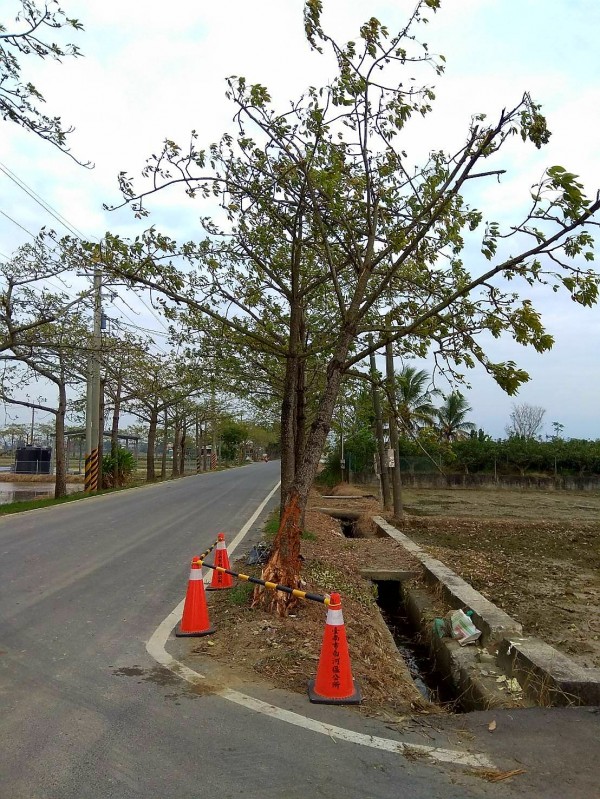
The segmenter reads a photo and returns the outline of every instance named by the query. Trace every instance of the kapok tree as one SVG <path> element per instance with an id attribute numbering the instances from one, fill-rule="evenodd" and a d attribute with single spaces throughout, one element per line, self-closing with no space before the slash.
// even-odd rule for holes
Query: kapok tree
<path id="1" fill-rule="evenodd" d="M 68 389 L 79 385 L 84 380 L 86 358 L 91 346 L 82 311 L 72 310 L 53 322 L 30 329 L 21 333 L 10 349 L 0 353 L 0 399 L 6 403 L 37 410 L 54 415 L 55 459 L 55 497 L 59 498 L 67 495 L 66 482 L 67 470 L 65 436 L 65 419 L 68 407 Z M 24 389 L 38 382 L 41 377 L 56 391 L 56 398 L 53 404 L 44 398 L 32 399 L 23 397 Z M 48 295 L 47 300 L 51 304 L 52 298 Z"/>
<path id="2" fill-rule="evenodd" d="M 108 268 L 136 284 L 155 288 L 180 305 L 238 335 L 249 346 L 281 361 L 284 371 L 281 417 L 284 513 L 263 578 L 296 587 L 300 572 L 300 524 L 344 375 L 391 340 L 397 354 L 434 354 L 452 371 L 480 363 L 510 395 L 529 377 L 511 361 L 496 363 L 485 353 L 480 334 L 506 335 L 543 353 L 553 342 L 532 302 L 518 292 L 536 284 L 567 290 L 575 302 L 589 306 L 597 301 L 599 277 L 591 268 L 593 240 L 590 231 L 600 204 L 599 195 L 589 200 L 576 176 L 560 166 L 550 167 L 532 190 L 528 212 L 505 228 L 469 204 L 466 194 L 473 181 L 488 183 L 500 179 L 502 147 L 516 136 L 540 149 L 551 136 L 540 108 L 527 93 L 492 122 L 475 115 L 464 140 L 448 150 L 435 150 L 421 167 L 414 167 L 406 151 L 405 134 L 413 115 L 428 115 L 434 96 L 431 86 L 411 80 L 424 65 L 442 75 L 443 63 L 418 42 L 419 25 L 440 6 L 439 0 L 421 0 L 401 31 L 393 34 L 375 17 L 363 24 L 355 41 L 340 45 L 321 26 L 321 0 L 307 0 L 304 16 L 307 38 L 316 54 L 333 54 L 338 75 L 329 85 L 309 90 L 281 112 L 274 107 L 266 87 L 231 77 L 227 96 L 236 109 L 238 130 L 205 150 L 198 147 L 196 132 L 185 150 L 169 139 L 143 170 L 152 186 L 139 193 L 126 173 L 121 173 L 121 189 L 138 216 L 146 215 L 146 196 L 180 184 L 189 195 L 221 207 L 216 219 L 203 217 L 203 239 L 180 246 L 152 228 L 131 243 L 111 236 Z M 298 428 L 309 364 L 319 371 L 321 382 L 308 425 Z M 282 614 L 290 607 L 289 597 L 278 594 L 264 598 Z"/>
<path id="3" fill-rule="evenodd" d="M 83 24 L 77 19 L 68 17 L 55 0 L 47 0 L 39 4 L 32 0 L 16 0 L 14 5 L 20 7 L 12 23 L 0 21 L 0 118 L 17 124 L 60 149 L 78 163 L 83 163 L 71 154 L 67 146 L 67 136 L 74 130 L 64 126 L 60 117 L 49 117 L 39 109 L 45 101 L 41 92 L 31 81 L 24 78 L 22 61 L 25 56 L 61 61 L 65 58 L 81 56 L 80 49 L 72 43 L 62 44 L 54 38 L 61 29 L 77 31 L 83 30 Z"/>
<path id="4" fill-rule="evenodd" d="M 0 353 L 8 351 L 36 328 L 46 326 L 61 319 L 86 302 L 91 294 L 89 288 L 74 293 L 69 282 L 72 277 L 69 267 L 64 260 L 62 250 L 52 251 L 43 243 L 45 236 L 41 235 L 31 243 L 21 246 L 10 259 L 0 262 Z M 54 287 L 48 288 L 52 280 Z M 60 284 L 56 290 L 57 280 Z"/>

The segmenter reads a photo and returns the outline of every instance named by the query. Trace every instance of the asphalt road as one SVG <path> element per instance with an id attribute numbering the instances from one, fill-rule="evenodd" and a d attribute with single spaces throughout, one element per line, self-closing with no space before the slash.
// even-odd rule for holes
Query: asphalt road
<path id="1" fill-rule="evenodd" d="M 409 796 L 418 799 L 464 799 L 482 796 L 555 796 L 552 784 L 545 793 L 518 791 L 526 785 L 490 785 L 451 766 L 378 750 L 296 726 L 217 696 L 196 691 L 151 658 L 145 647 L 161 623 L 184 596 L 191 557 L 211 544 L 220 530 L 233 537 L 277 483 L 279 463 L 269 462 L 185 479 L 0 519 L 0 799 L 185 799 L 189 797 L 254 797 L 384 799 Z M 381 722 L 365 720 L 343 708 L 311 707 L 304 698 L 275 692 L 259 698 L 292 711 L 367 735 L 396 735 Z M 453 722 L 444 729 L 415 730 L 414 741 L 453 748 L 469 725 Z M 472 721 L 468 749 L 483 752 L 486 718 Z M 500 767 L 516 767 L 509 741 L 497 760 Z M 190 651 L 173 640 L 169 643 L 178 657 Z M 565 796 L 583 796 L 576 788 Z"/>

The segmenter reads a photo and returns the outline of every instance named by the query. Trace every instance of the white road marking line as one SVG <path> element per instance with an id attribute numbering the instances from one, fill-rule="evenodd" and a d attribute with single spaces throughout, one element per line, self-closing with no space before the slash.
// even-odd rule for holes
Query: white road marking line
<path id="1" fill-rule="evenodd" d="M 425 755 L 439 761 L 465 766 L 474 767 L 493 768 L 491 761 L 484 755 L 467 753 L 423 745 L 404 742 L 356 732 L 329 724 L 324 723 L 278 707 L 229 689 L 224 689 L 217 694 L 230 701 L 273 718 L 341 740 L 386 751 L 397 753 L 409 751 Z"/>
<path id="2" fill-rule="evenodd" d="M 494 768 L 494 764 L 484 754 L 475 754 L 394 740 L 355 732 L 350 730 L 321 722 L 230 689 L 224 689 L 214 694 L 247 709 L 290 724 L 344 741 L 394 753 L 414 752 L 440 762 L 476 768 Z M 184 599 L 177 606 L 160 624 L 147 642 L 146 650 L 154 660 L 188 682 L 194 684 L 206 679 L 205 675 L 196 672 L 175 659 L 166 650 L 166 644 L 173 629 L 179 621 L 183 612 Z M 232 554 L 266 506 L 279 487 L 279 482 L 228 546 L 228 552 Z"/>

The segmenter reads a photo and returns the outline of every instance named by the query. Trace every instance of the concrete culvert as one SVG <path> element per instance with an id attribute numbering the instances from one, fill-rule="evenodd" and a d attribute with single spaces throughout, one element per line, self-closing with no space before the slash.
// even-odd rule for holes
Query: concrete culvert
<path id="1" fill-rule="evenodd" d="M 340 508 L 319 508 L 318 510 L 336 519 L 340 522 L 341 530 L 345 537 L 350 538 L 370 538 L 379 537 L 379 533 L 370 516 L 360 513 Z"/>

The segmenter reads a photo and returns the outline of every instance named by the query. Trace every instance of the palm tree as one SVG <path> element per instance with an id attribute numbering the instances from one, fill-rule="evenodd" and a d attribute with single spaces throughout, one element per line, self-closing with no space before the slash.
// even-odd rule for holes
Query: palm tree
<path id="1" fill-rule="evenodd" d="M 470 431 L 475 429 L 475 425 L 471 422 L 466 421 L 466 415 L 472 411 L 465 398 L 459 391 L 453 391 L 446 399 L 444 403 L 437 411 L 437 418 L 439 430 L 442 438 L 447 441 L 452 441 L 466 436 Z"/>
<path id="2" fill-rule="evenodd" d="M 430 375 L 424 370 L 419 370 L 411 366 L 405 366 L 396 376 L 396 411 L 399 426 L 409 435 L 416 433 L 421 428 L 433 425 L 436 418 L 437 411 L 432 402 L 432 397 L 440 392 L 436 389 L 428 390 L 427 385 L 430 381 Z"/>

